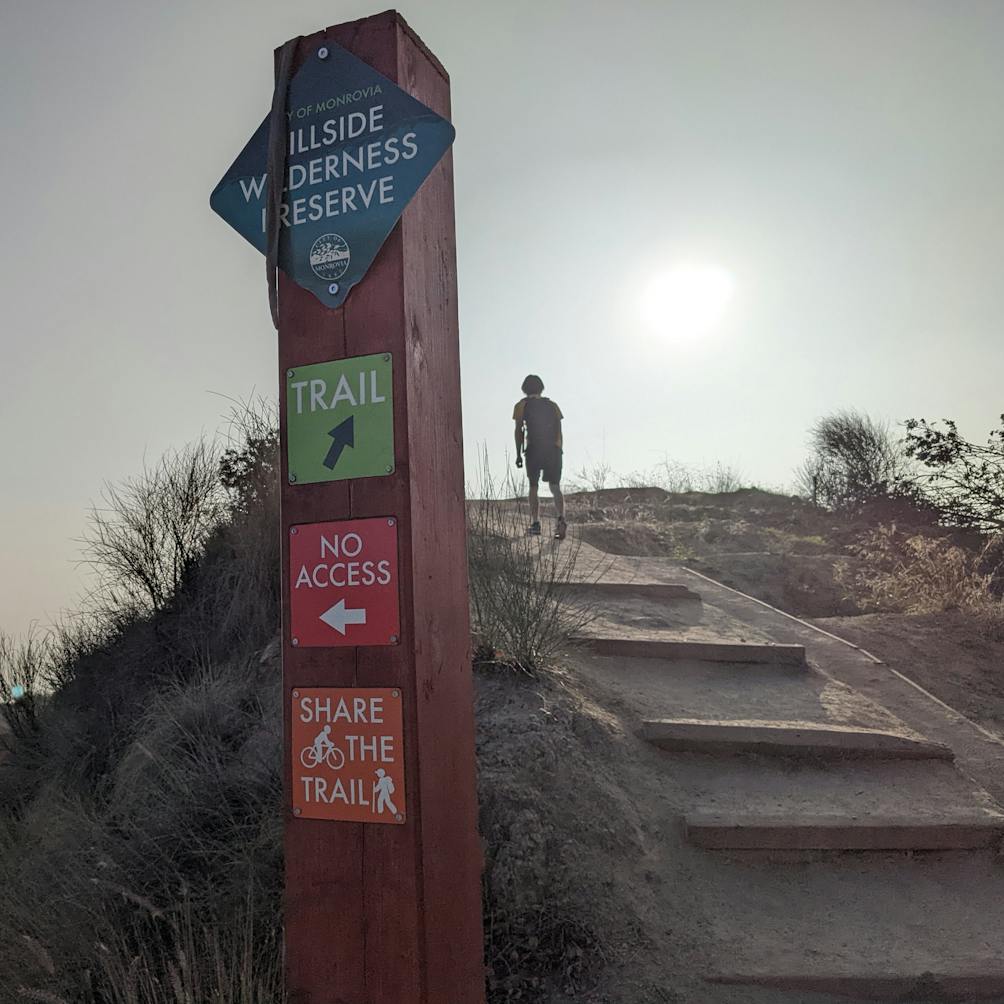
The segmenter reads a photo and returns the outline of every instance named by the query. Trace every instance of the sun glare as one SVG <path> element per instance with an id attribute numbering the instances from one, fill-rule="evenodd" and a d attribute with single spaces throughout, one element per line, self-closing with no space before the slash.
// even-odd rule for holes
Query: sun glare
<path id="1" fill-rule="evenodd" d="M 655 275 L 644 289 L 639 305 L 642 321 L 655 332 L 674 338 L 692 338 L 705 334 L 717 325 L 723 318 L 734 292 L 734 279 L 728 271 L 716 266 L 677 266 Z"/>

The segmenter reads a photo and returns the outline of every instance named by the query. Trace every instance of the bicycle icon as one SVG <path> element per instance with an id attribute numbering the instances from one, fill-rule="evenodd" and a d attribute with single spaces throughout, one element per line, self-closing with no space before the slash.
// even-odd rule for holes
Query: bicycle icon
<path id="1" fill-rule="evenodd" d="M 338 771 L 344 766 L 345 758 L 341 750 L 332 745 L 320 755 L 314 746 L 309 746 L 300 751 L 300 761 L 306 769 L 314 769 L 322 763 L 332 770 Z"/>

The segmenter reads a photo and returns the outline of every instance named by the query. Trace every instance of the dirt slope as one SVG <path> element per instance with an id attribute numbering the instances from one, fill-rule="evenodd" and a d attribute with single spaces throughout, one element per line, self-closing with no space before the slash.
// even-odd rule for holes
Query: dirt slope
<path id="1" fill-rule="evenodd" d="M 1004 728 L 1004 639 L 991 640 L 966 616 L 953 612 L 934 614 L 865 613 L 834 575 L 835 562 L 852 560 L 847 548 L 866 530 L 896 514 L 876 512 L 846 518 L 820 510 L 802 499 L 751 489 L 725 494 L 694 493 L 671 495 L 657 488 L 608 490 L 571 496 L 570 508 L 579 538 L 610 554 L 668 557 L 782 610 L 806 618 L 862 646 L 968 716 L 992 728 Z"/>
<path id="2" fill-rule="evenodd" d="M 478 755 L 482 837 L 496 852 L 487 856 L 485 879 L 490 905 L 486 918 L 490 985 L 501 1000 L 556 1004 L 826 1004 L 837 1000 L 827 995 L 792 995 L 768 989 L 708 985 L 702 976 L 714 967 L 714 927 L 722 918 L 715 899 L 733 894 L 742 883 L 741 876 L 722 881 L 720 863 L 682 840 L 680 816 L 693 797 L 694 774 L 689 768 L 678 778 L 666 770 L 666 756 L 637 737 L 638 709 L 593 675 L 581 672 L 589 656 L 570 650 L 565 669 L 538 680 L 481 673 L 477 681 Z M 778 924 L 791 907 L 778 899 L 757 922 L 765 927 Z M 500 958 L 492 937 L 503 938 L 519 953 Z M 526 974 L 544 968 L 560 975 L 540 982 Z"/>
<path id="3" fill-rule="evenodd" d="M 955 611 L 917 615 L 891 614 L 872 614 L 855 617 L 819 618 L 815 623 L 852 641 L 911 678 L 965 715 L 1004 735 L 1004 640 L 994 640 L 981 633 L 968 616 Z"/>
<path id="4" fill-rule="evenodd" d="M 608 593 L 590 633 L 606 640 L 645 638 L 814 644 L 811 672 L 776 667 L 567 653 L 564 673 L 538 690 L 493 681 L 520 715 L 538 718 L 524 762 L 513 763 L 511 747 L 494 762 L 491 749 L 505 747 L 498 704 L 479 702 L 484 799 L 498 782 L 504 797 L 541 805 L 541 826 L 574 832 L 557 858 L 577 915 L 614 946 L 590 983 L 588 970 L 578 991 L 529 997 L 543 1002 L 576 1001 L 812 1002 L 853 998 L 922 1001 L 1004 1000 L 1001 953 L 992 932 L 1003 924 L 1004 877 L 992 849 L 911 853 L 800 852 L 794 858 L 702 849 L 689 842 L 682 820 L 707 811 L 771 820 L 782 828 L 805 819 L 856 823 L 897 818 L 917 827 L 970 819 L 1001 820 L 999 805 L 966 774 L 984 737 L 954 720 L 953 714 L 853 649 L 726 590 L 693 577 L 669 560 L 620 558 L 603 564 L 606 580 L 637 584 L 682 581 L 706 599 L 700 614 L 633 597 L 611 603 Z M 939 742 L 958 743 L 963 770 L 948 763 L 822 763 L 737 755 L 668 754 L 639 739 L 641 722 L 653 718 L 752 719 L 873 728 L 922 737 L 930 724 Z M 702 978 L 716 972 L 746 974 L 738 986 L 709 983 Z M 570 782 L 592 792 L 563 814 Z M 596 827 L 595 816 L 610 821 L 610 843 Z M 820 987 L 843 988 L 840 998 L 813 992 Z M 992 648 L 974 651 L 974 665 L 994 654 Z M 756 977 L 775 987 L 749 985 Z M 840 682 L 848 671 L 855 685 Z"/>

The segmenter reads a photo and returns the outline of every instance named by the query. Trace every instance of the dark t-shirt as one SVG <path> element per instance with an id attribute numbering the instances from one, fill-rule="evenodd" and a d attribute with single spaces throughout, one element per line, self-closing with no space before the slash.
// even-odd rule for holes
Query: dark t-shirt
<path id="1" fill-rule="evenodd" d="M 528 453 L 532 450 L 548 450 L 556 447 L 560 449 L 563 445 L 561 428 L 562 412 L 555 402 L 543 397 L 527 397 L 517 403 L 514 409 L 513 418 L 515 422 L 523 424 L 526 430 L 525 444 L 524 449 Z"/>

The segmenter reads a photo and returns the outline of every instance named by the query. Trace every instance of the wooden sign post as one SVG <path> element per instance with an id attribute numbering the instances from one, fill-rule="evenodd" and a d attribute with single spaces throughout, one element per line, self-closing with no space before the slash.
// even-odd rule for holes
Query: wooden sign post
<path id="1" fill-rule="evenodd" d="M 290 1004 L 476 1004 L 483 1000 L 482 935 L 464 505 L 452 160 L 447 152 L 411 200 L 365 276 L 336 310 L 279 273 L 279 365 L 281 394 L 283 581 L 283 676 L 286 722 L 286 952 Z M 336 26 L 300 40 L 293 63 L 294 73 L 326 43 L 340 45 L 446 119 L 451 111 L 447 72 L 395 11 Z M 295 444 L 312 476 L 299 481 L 288 463 L 290 423 L 318 438 L 318 451 Z M 310 254 L 317 275 L 338 276 L 346 243 L 335 237 Z M 345 457 L 353 470 L 367 471 L 366 462 L 384 464 L 379 474 L 323 480 Z M 393 462 L 387 463 L 378 439 L 388 436 L 392 409 Z M 308 413 L 331 408 L 330 430 Z M 304 644 L 292 630 L 292 617 L 304 617 Z M 363 455 L 368 428 L 374 438 L 369 462 Z M 359 406 L 354 418 L 342 414 L 347 401 Z M 353 587 L 348 601 L 338 590 Z"/>

